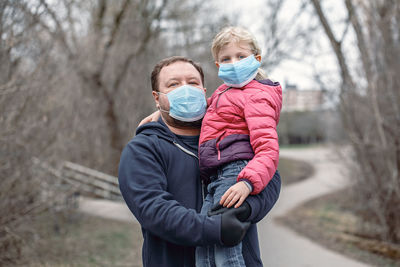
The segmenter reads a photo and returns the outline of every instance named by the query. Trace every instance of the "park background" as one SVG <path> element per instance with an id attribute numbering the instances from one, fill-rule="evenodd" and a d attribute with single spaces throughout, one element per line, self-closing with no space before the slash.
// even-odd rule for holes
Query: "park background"
<path id="1" fill-rule="evenodd" d="M 209 95 L 220 83 L 210 49 L 213 37 L 223 26 L 236 25 L 247 27 L 259 40 L 263 53 L 263 67 L 270 78 L 281 82 L 284 90 L 284 101 L 278 132 L 282 148 L 322 145 L 333 147 L 332 153 L 339 153 L 340 148 L 347 147 L 343 168 L 347 169 L 352 182 L 339 197 L 344 203 L 338 210 L 344 209 L 357 217 L 344 231 L 353 231 L 365 248 L 377 257 L 386 257 L 388 266 L 395 265 L 400 258 L 400 75 L 400 3 L 396 0 L 299 0 L 219 1 L 151 0 L 32 0 L 2 0 L 0 6 L 0 265 L 118 265 L 119 260 L 140 235 L 133 227 L 83 216 L 74 205 L 66 203 L 80 191 L 60 180 L 59 170 L 65 162 L 72 162 L 116 177 L 121 148 L 131 139 L 140 120 L 155 110 L 150 84 L 150 72 L 157 61 L 172 55 L 188 56 L 203 66 Z M 302 163 L 282 161 L 280 168 L 288 178 L 309 167 L 298 167 Z M 332 203 L 338 203 L 338 197 L 333 197 Z M 117 263 L 104 264 L 111 259 Z M 103 258 L 97 256 L 104 249 Z"/>

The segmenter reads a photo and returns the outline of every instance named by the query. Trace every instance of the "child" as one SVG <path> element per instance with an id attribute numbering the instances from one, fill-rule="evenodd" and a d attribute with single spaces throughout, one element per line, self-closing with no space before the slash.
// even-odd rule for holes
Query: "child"
<path id="1" fill-rule="evenodd" d="M 257 194 L 264 189 L 273 176 L 278 166 L 279 154 L 278 138 L 276 129 L 279 119 L 282 102 L 282 90 L 279 83 L 268 80 L 260 68 L 261 51 L 254 37 L 247 31 L 238 27 L 227 27 L 217 34 L 212 43 L 212 51 L 216 66 L 219 68 L 218 75 L 224 82 L 213 94 L 208 101 L 209 106 L 202 123 L 199 144 L 199 155 L 201 176 L 206 182 L 210 182 L 208 186 L 208 193 L 200 213 L 206 214 L 212 206 L 218 202 L 225 207 L 239 207 L 249 194 Z M 241 244 L 233 247 L 198 247 L 196 251 L 196 266 L 230 266 L 245 266 Z"/>

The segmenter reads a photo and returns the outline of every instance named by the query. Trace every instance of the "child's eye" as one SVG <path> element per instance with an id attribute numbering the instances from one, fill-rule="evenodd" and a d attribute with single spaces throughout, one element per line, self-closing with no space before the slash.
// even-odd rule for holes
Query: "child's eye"
<path id="1" fill-rule="evenodd" d="M 240 55 L 239 58 L 242 59 L 246 57 L 247 56 Z"/>
<path id="2" fill-rule="evenodd" d="M 225 62 L 229 60 L 228 58 L 224 58 L 220 61 L 223 62 Z"/>

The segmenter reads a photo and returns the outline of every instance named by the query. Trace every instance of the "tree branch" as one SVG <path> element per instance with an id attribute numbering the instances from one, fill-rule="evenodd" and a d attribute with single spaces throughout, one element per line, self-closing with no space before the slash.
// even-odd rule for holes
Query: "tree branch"
<path id="1" fill-rule="evenodd" d="M 163 0 L 160 7 L 159 7 L 155 13 L 146 20 L 145 28 L 144 30 L 145 34 L 136 50 L 128 55 L 123 63 L 121 68 L 119 69 L 122 70 L 118 73 L 112 88 L 114 92 L 118 92 L 120 89 L 121 84 L 129 69 L 129 66 L 131 62 L 139 53 L 144 51 L 146 47 L 152 36 L 153 32 L 157 31 L 157 29 L 153 30 L 151 28 L 153 22 L 155 21 L 159 21 L 161 18 L 167 4 L 167 0 Z"/>
<path id="2" fill-rule="evenodd" d="M 345 90 L 354 89 L 355 84 L 352 79 L 343 53 L 341 47 L 341 42 L 337 41 L 334 35 L 330 25 L 322 9 L 320 4 L 320 0 L 310 0 L 314 7 L 320 21 L 328 38 L 337 58 L 341 71 L 343 82 L 343 89 Z"/>

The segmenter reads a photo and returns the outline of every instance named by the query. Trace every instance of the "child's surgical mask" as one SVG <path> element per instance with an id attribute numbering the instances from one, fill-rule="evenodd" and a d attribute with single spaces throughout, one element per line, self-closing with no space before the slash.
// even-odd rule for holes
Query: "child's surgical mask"
<path id="1" fill-rule="evenodd" d="M 184 85 L 177 88 L 166 94 L 158 91 L 158 94 L 163 94 L 167 96 L 169 103 L 170 108 L 169 111 L 163 110 L 159 108 L 161 111 L 168 112 L 171 117 L 184 122 L 193 122 L 199 120 L 204 117 L 207 107 L 206 99 L 205 98 L 205 94 L 203 90 L 193 86 L 188 85 Z"/>
<path id="2" fill-rule="evenodd" d="M 233 63 L 220 64 L 218 75 L 224 82 L 228 86 L 239 88 L 244 86 L 254 79 L 256 76 L 261 63 L 257 60 L 253 54 L 237 62 Z"/>

